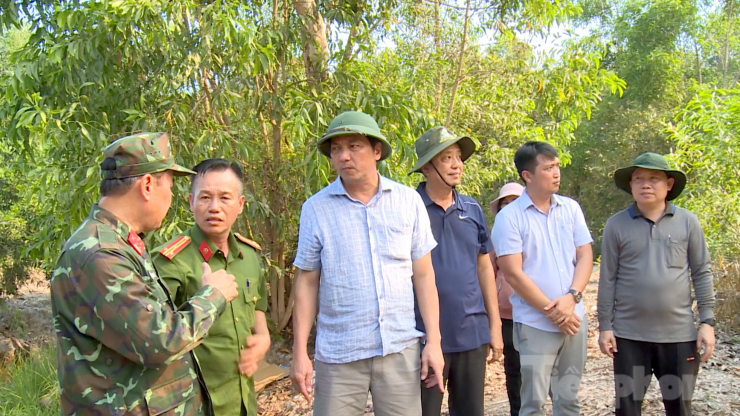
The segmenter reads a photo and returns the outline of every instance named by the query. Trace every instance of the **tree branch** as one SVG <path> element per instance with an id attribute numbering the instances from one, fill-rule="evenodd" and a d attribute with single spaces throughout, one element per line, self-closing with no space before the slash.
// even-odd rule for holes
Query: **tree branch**
<path id="1" fill-rule="evenodd" d="M 723 62 L 723 71 L 722 77 L 723 83 L 723 87 L 727 88 L 731 86 L 726 83 L 728 74 L 729 64 L 729 51 L 730 37 L 732 30 L 732 23 L 734 11 L 734 0 L 727 0 L 727 29 L 725 37 L 725 44 Z"/>
<path id="2" fill-rule="evenodd" d="M 465 9 L 461 6 L 456 5 L 438 1 L 436 0 L 422 0 L 426 3 L 433 4 L 438 7 L 438 5 L 444 6 L 448 8 L 460 11 L 464 10 L 469 11 L 476 12 L 488 10 L 494 7 L 494 5 L 489 5 L 482 7 L 470 8 L 469 1 Z"/>
<path id="3" fill-rule="evenodd" d="M 471 0 L 467 0 L 466 3 L 465 17 L 464 21 L 463 34 L 460 51 L 457 71 L 454 84 L 447 116 L 445 123 L 445 126 L 449 126 L 449 124 L 453 110 L 457 91 L 460 81 L 463 63 L 469 22 L 469 9 Z"/>
<path id="4" fill-rule="evenodd" d="M 435 30 L 434 34 L 435 50 L 438 57 L 441 52 L 441 35 L 440 12 L 440 1 L 435 0 L 434 4 L 435 8 Z M 437 93 L 435 114 L 437 118 L 441 117 L 442 89 L 443 86 L 442 77 L 443 68 L 441 66 L 438 68 L 437 81 Z"/>

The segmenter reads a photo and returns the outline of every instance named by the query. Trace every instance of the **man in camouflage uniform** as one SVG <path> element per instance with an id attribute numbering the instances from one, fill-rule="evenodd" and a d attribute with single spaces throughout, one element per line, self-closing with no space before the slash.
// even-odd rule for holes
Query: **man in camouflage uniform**
<path id="1" fill-rule="evenodd" d="M 242 170 L 237 163 L 221 159 L 207 159 L 194 168 L 196 175 L 192 179 L 189 202 L 196 224 L 175 239 L 156 249 L 152 259 L 162 279 L 167 285 L 177 306 L 185 302 L 198 291 L 201 284 L 201 262 L 207 262 L 212 270 L 225 270 L 236 277 L 240 295 L 230 303 L 211 329 L 208 336 L 194 351 L 203 370 L 203 374 L 216 416 L 257 415 L 257 406 L 252 375 L 256 371 L 258 361 L 264 357 L 271 343 L 266 321 L 267 299 L 265 281 L 261 272 L 258 252 L 260 245 L 232 231 L 233 225 L 243 210 L 244 203 Z"/>
<path id="2" fill-rule="evenodd" d="M 118 139 L 104 149 L 105 158 L 102 164 L 101 200 L 93 206 L 89 215 L 64 245 L 51 279 L 51 297 L 57 343 L 57 361 L 62 415 L 198 415 L 211 413 L 208 396 L 201 384 L 197 363 L 191 351 L 203 338 L 213 323 L 237 294 L 235 278 L 223 271 L 211 273 L 206 264 L 201 287 L 179 310 L 175 308 L 151 261 L 141 237 L 143 233 L 158 228 L 170 207 L 173 176 L 195 173 L 175 164 L 166 134 L 144 133 Z"/>

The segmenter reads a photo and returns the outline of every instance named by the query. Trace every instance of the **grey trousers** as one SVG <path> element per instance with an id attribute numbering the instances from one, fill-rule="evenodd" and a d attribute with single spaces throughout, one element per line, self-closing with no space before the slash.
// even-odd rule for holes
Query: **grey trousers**
<path id="1" fill-rule="evenodd" d="M 515 323 L 514 332 L 514 344 L 520 356 L 521 370 L 521 403 L 520 416 L 544 416 L 544 408 L 549 394 L 553 403 L 553 416 L 576 416 L 580 414 L 580 407 L 578 399 L 578 393 L 586 359 L 588 324 L 584 318 L 577 335 L 571 336 L 558 332 L 543 331 L 520 323 Z"/>
<path id="2" fill-rule="evenodd" d="M 374 411 L 376 416 L 421 416 L 421 400 L 420 379 L 421 373 L 420 346 L 418 342 L 398 353 L 375 357 L 344 364 L 331 364 L 315 361 L 316 374 L 313 412 L 313 416 L 360 416 L 364 415 L 369 390 L 372 394 Z"/>

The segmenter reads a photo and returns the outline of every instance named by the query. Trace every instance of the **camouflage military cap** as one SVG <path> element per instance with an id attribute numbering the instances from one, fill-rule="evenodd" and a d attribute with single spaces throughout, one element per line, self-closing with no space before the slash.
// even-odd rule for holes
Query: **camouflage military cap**
<path id="1" fill-rule="evenodd" d="M 139 176 L 149 173 L 155 173 L 170 170 L 177 176 L 195 175 L 194 171 L 175 164 L 167 133 L 141 133 L 129 136 L 118 139 L 109 145 L 103 150 L 105 158 L 101 166 L 102 179 L 120 179 Z"/>

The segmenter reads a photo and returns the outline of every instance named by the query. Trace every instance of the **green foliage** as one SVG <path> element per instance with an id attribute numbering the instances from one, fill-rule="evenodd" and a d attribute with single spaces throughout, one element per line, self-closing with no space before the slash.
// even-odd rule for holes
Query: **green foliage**
<path id="1" fill-rule="evenodd" d="M 11 75 L 12 73 L 11 54 L 22 47 L 28 40 L 30 34 L 26 28 L 14 28 L 4 33 L 0 34 L 0 74 Z"/>
<path id="2" fill-rule="evenodd" d="M 0 295 L 7 293 L 15 293 L 17 286 L 28 276 L 29 268 L 35 263 L 22 252 L 27 245 L 30 232 L 26 219 L 33 214 L 23 197 L 23 174 L 13 167 L 18 160 L 18 155 L 4 138 L 0 138 Z M 0 35 L 0 77 L 8 77 L 13 75 L 11 55 L 24 46 L 29 37 L 29 32 L 24 29 L 13 29 Z M 4 130 L 7 120 L 0 117 L 0 131 Z M 0 95 L 0 107 L 3 103 L 3 97 Z"/>
<path id="3" fill-rule="evenodd" d="M 16 210 L 6 212 L 0 211 L 0 255 L 0 295 L 5 294 L 14 294 L 19 286 L 29 275 L 29 270 L 34 263 L 23 255 L 23 249 L 27 242 L 27 236 L 29 232 L 26 222 Z"/>
<path id="4" fill-rule="evenodd" d="M 698 82 L 714 85 L 720 88 L 733 88 L 740 78 L 740 3 L 736 0 L 729 0 L 714 3 L 715 7 L 706 11 L 706 18 L 699 20 L 696 25 L 695 34 L 690 46 L 693 57 L 686 65 Z"/>
<path id="5" fill-rule="evenodd" d="M 697 93 L 684 107 L 677 111 L 674 123 L 667 128 L 676 145 L 674 159 L 688 175 L 691 179 L 682 197 L 682 205 L 696 213 L 704 226 L 708 242 L 714 253 L 719 254 L 729 260 L 740 260 L 740 238 L 735 231 L 740 223 L 740 156 L 737 145 L 740 140 L 740 86 L 733 89 L 716 89 L 709 87 L 699 87 Z"/>
<path id="6" fill-rule="evenodd" d="M 437 92 L 436 72 L 453 68 L 462 24 L 452 17 L 440 24 L 448 42 L 441 52 L 409 34 L 418 16 L 409 11 L 417 6 L 388 4 L 361 9 L 324 9 L 328 23 L 350 30 L 354 37 L 345 41 L 329 37 L 330 62 L 337 66 L 319 89 L 306 84 L 299 50 L 300 26 L 292 9 L 273 12 L 259 5 L 228 1 L 205 5 L 181 1 L 154 3 L 123 0 L 112 2 L 36 2 L 35 12 L 18 11 L 33 23 L 30 42 L 15 57 L 13 76 L 4 79 L 7 86 L 0 114 L 7 123 L 7 136 L 13 148 L 22 150 L 18 169 L 30 176 L 25 201 L 37 209 L 28 226 L 37 231 L 27 252 L 48 267 L 62 244 L 95 199 L 101 148 L 112 138 L 140 130 L 170 131 L 178 160 L 191 166 L 204 157 L 224 156 L 240 160 L 247 168 L 247 214 L 237 228 L 271 245 L 266 248 L 271 267 L 284 268 L 295 243 L 298 211 L 303 200 L 332 179 L 331 167 L 312 145 L 334 115 L 348 108 L 372 113 L 395 146 L 394 156 L 380 167 L 382 173 L 405 182 L 414 159 L 413 142 L 423 131 L 445 118 L 430 107 Z M 492 162 L 510 158 L 512 149 L 525 140 L 540 138 L 567 145 L 580 121 L 588 117 L 603 92 L 621 90 L 619 79 L 599 67 L 599 52 L 583 53 L 573 46 L 562 63 L 551 58 L 539 67 L 528 46 L 515 39 L 507 28 L 495 45 L 466 52 L 461 85 L 450 128 L 479 137 L 483 148 L 465 189 L 477 196 L 494 182 L 513 173 L 510 166 Z M 574 6 L 556 8 L 549 2 L 508 3 L 498 17 L 527 20 L 532 30 L 540 30 L 577 12 Z M 157 244 L 190 224 L 184 198 L 179 198 L 162 227 L 150 237 Z M 378 41 L 372 34 L 389 33 L 397 47 L 375 51 L 359 44 Z M 494 20 L 492 14 L 480 13 L 473 37 Z M 453 80 L 444 76 L 441 101 L 448 102 Z M 393 10 L 408 10 L 397 26 Z M 186 183 L 177 183 L 181 195 L 186 194 Z"/>
<path id="7" fill-rule="evenodd" d="M 697 9 L 692 0 L 667 0 L 653 1 L 639 0 L 617 1 L 587 0 L 582 3 L 585 11 L 581 19 L 597 27 L 583 41 L 584 48 L 591 48 L 599 40 L 608 46 L 602 62 L 605 68 L 613 71 L 627 83 L 622 97 L 609 96 L 595 106 L 593 119 L 584 122 L 576 132 L 576 138 L 569 149 L 573 157 L 573 165 L 564 170 L 563 192 L 580 201 L 590 228 L 594 234 L 596 256 L 600 253 L 602 227 L 608 218 L 631 203 L 631 197 L 613 186 L 612 174 L 617 168 L 630 164 L 638 154 L 648 151 L 668 154 L 672 146 L 664 131 L 665 124 L 673 115 L 674 109 L 684 101 L 688 82 L 684 75 L 686 55 L 682 48 L 682 40 L 695 28 Z"/>
<path id="8" fill-rule="evenodd" d="M 4 367 L 0 366 L 0 414 L 7 416 L 53 416 L 59 414 L 59 407 L 57 390 L 58 384 L 56 377 L 56 350 L 54 345 L 46 344 L 39 350 L 31 351 L 30 355 L 11 363 Z"/>
<path id="9" fill-rule="evenodd" d="M 472 0 L 468 12 L 442 2 L 437 16 L 431 2 L 317 2 L 328 26 L 328 76 L 318 83 L 309 74 L 301 49 L 310 34 L 290 2 L 259 3 L 225 0 L 209 4 L 182 0 L 152 3 L 129 0 L 105 2 L 47 1 L 3 3 L 2 26 L 29 24 L 30 39 L 11 59 L 11 69 L 0 81 L 5 90 L 0 101 L 0 123 L 13 164 L 9 176 L 23 182 L 17 205 L 34 209 L 17 227 L 27 227 L 23 255 L 49 269 L 62 245 L 96 199 L 102 148 L 112 139 L 141 130 L 170 132 L 177 161 L 189 167 L 206 157 L 225 157 L 238 160 L 246 169 L 246 210 L 235 228 L 264 244 L 265 270 L 270 273 L 271 319 L 277 329 L 285 327 L 289 316 L 290 264 L 296 245 L 300 206 L 304 200 L 335 178 L 329 163 L 314 146 L 333 116 L 344 110 L 361 110 L 374 116 L 394 146 L 394 155 L 379 166 L 382 174 L 411 185 L 422 177 L 406 175 L 416 159 L 413 143 L 423 131 L 448 119 L 451 131 L 472 136 L 482 144 L 478 156 L 469 161 L 463 191 L 487 201 L 499 184 L 516 177 L 511 161 L 514 149 L 527 140 L 548 140 L 564 148 L 576 141 L 576 129 L 589 118 L 603 95 L 621 93 L 625 83 L 601 65 L 605 47 L 569 42 L 554 56 L 539 56 L 516 33 L 543 34 L 552 24 L 565 22 L 581 10 L 573 1 L 515 1 L 498 4 Z M 175 181 L 179 195 L 160 229 L 149 236 L 150 244 L 161 243 L 193 223 L 186 204 L 187 182 Z M 565 150 L 562 159 L 567 164 L 571 155 Z M 468 46 L 461 54 L 462 38 Z M 492 42 L 480 43 L 493 34 Z"/>

